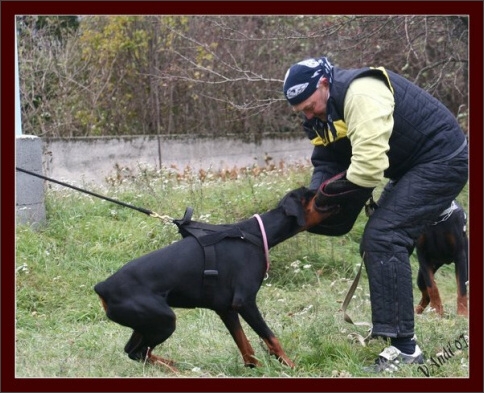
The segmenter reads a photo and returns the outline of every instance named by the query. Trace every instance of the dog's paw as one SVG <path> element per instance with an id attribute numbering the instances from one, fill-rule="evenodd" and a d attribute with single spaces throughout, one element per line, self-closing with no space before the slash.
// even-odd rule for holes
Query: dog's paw
<path id="1" fill-rule="evenodd" d="M 166 368 L 172 372 L 174 373 L 178 373 L 179 371 L 175 366 L 175 362 L 171 360 L 165 359 L 155 355 L 150 354 L 148 358 L 148 362 L 154 365 L 161 366 Z"/>

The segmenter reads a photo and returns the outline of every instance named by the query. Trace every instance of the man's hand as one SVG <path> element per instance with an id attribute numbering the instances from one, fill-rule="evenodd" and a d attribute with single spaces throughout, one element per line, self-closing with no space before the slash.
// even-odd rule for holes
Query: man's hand
<path id="1" fill-rule="evenodd" d="M 325 181 L 320 187 L 317 192 L 315 199 L 316 208 L 323 211 L 330 209 L 334 206 L 337 205 L 344 209 L 348 204 L 355 205 L 362 207 L 369 198 L 371 197 L 374 187 L 368 188 L 359 186 L 346 179 L 346 170 L 333 177 Z"/>
<path id="2" fill-rule="evenodd" d="M 321 208 L 317 207 L 315 201 L 315 195 L 307 205 L 306 222 L 307 227 L 310 228 L 323 222 L 340 211 L 340 207 L 337 205 L 329 206 L 325 206 Z"/>
<path id="3" fill-rule="evenodd" d="M 318 190 L 314 198 L 314 209 L 322 214 L 337 208 L 337 212 L 332 214 L 319 224 L 309 229 L 308 232 L 331 236 L 340 236 L 349 232 L 352 228 L 365 203 L 371 196 L 374 188 L 369 188 L 361 187 L 353 183 L 346 179 L 346 170 L 324 182 Z"/>

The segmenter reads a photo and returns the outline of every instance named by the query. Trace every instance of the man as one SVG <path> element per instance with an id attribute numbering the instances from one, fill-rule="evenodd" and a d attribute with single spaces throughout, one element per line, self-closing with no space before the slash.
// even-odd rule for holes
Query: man
<path id="1" fill-rule="evenodd" d="M 373 335 L 390 339 L 390 346 L 383 350 L 368 371 L 394 371 L 403 363 L 423 363 L 423 353 L 414 340 L 414 314 L 411 269 L 409 257 L 413 250 L 414 241 L 426 225 L 432 222 L 447 208 L 464 187 L 468 179 L 468 151 L 466 138 L 452 113 L 441 103 L 425 91 L 399 75 L 383 68 L 342 69 L 331 65 L 326 57 L 303 60 L 291 66 L 285 76 L 283 91 L 293 110 L 304 115 L 303 129 L 314 145 L 311 161 L 314 167 L 310 188 L 317 191 L 316 208 L 324 209 L 329 206 L 340 205 L 340 212 L 312 231 L 331 236 L 338 236 L 348 232 L 375 188 L 384 178 L 389 179 L 374 211 L 368 219 L 360 244 L 360 251 L 368 274 L 372 312 Z"/>

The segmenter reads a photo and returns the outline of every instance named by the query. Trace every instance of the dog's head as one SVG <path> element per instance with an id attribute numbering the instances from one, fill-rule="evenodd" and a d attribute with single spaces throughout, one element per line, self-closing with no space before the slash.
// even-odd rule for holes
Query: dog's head
<path id="1" fill-rule="evenodd" d="M 322 213 L 314 209 L 314 198 L 316 192 L 305 187 L 300 187 L 300 188 L 292 190 L 285 195 L 279 202 L 278 206 L 283 208 L 286 215 L 296 217 L 298 225 L 304 230 L 312 227 L 320 223 L 336 212 L 334 211 L 329 211 L 326 213 Z"/>

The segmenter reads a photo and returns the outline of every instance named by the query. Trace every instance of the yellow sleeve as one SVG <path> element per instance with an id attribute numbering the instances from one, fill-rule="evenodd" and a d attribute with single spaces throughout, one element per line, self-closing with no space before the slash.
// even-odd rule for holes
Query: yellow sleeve
<path id="1" fill-rule="evenodd" d="M 361 77 L 352 82 L 348 89 L 344 104 L 345 122 L 348 128 L 347 134 L 352 146 L 352 153 L 351 162 L 347 172 L 347 179 L 356 184 L 363 187 L 374 187 L 380 184 L 383 178 L 383 173 L 389 166 L 388 158 L 386 154 L 389 149 L 389 141 L 393 127 L 394 96 L 384 82 L 374 77 Z"/>

